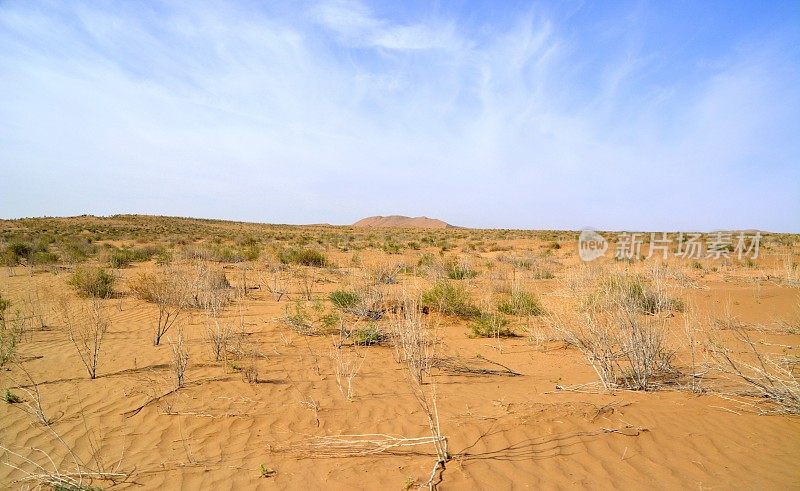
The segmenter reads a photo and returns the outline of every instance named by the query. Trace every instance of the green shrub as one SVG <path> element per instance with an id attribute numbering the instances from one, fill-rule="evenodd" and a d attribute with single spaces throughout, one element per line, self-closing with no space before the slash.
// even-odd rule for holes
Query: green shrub
<path id="1" fill-rule="evenodd" d="M 490 313 L 481 313 L 470 325 L 471 337 L 513 337 L 517 334 L 507 327 L 509 323 L 508 319 L 498 314 Z"/>
<path id="2" fill-rule="evenodd" d="M 247 245 L 242 251 L 243 258 L 247 261 L 256 261 L 260 256 L 261 251 L 257 244 Z"/>
<path id="3" fill-rule="evenodd" d="M 388 241 L 383 244 L 382 250 L 388 254 L 401 254 L 403 250 L 403 246 L 392 241 Z"/>
<path id="4" fill-rule="evenodd" d="M 13 242 L 7 246 L 7 250 L 17 261 L 21 261 L 23 259 L 27 259 L 34 251 L 33 247 L 29 244 L 20 242 Z"/>
<path id="5" fill-rule="evenodd" d="M 458 285 L 445 281 L 439 281 L 431 289 L 422 295 L 422 306 L 442 313 L 446 315 L 451 315 L 464 318 L 471 318 L 480 315 L 480 310 L 472 302 L 470 294 L 462 285 Z"/>
<path id="6" fill-rule="evenodd" d="M 504 314 L 518 316 L 536 316 L 543 315 L 545 311 L 535 294 L 519 289 L 515 289 L 509 298 L 498 304 L 497 310 Z"/>
<path id="7" fill-rule="evenodd" d="M 171 263 L 173 259 L 173 256 L 171 252 L 163 249 L 156 253 L 155 257 L 155 261 L 157 265 L 162 265 L 160 266 L 166 265 Z"/>
<path id="8" fill-rule="evenodd" d="M 645 314 L 654 314 L 664 311 L 683 311 L 685 306 L 682 300 L 668 298 L 663 291 L 653 288 L 649 282 L 641 275 L 619 274 L 613 274 L 601 280 L 598 291 L 589 297 L 589 304 L 595 304 L 599 301 L 631 307 L 637 312 Z"/>
<path id="9" fill-rule="evenodd" d="M 364 327 L 358 328 L 353 334 L 353 340 L 355 344 L 368 346 L 373 345 L 378 345 L 386 341 L 387 336 L 379 327 L 371 323 Z"/>
<path id="10" fill-rule="evenodd" d="M 447 276 L 451 279 L 456 280 L 460 280 L 474 278 L 478 273 L 470 268 L 468 264 L 464 263 L 449 262 L 446 266 L 447 270 Z"/>
<path id="11" fill-rule="evenodd" d="M 5 393 L 3 398 L 6 403 L 10 404 L 14 404 L 22 402 L 22 399 L 18 396 L 10 391 L 10 389 L 6 389 Z"/>
<path id="12" fill-rule="evenodd" d="M 49 241 L 39 239 L 35 243 L 19 242 L 13 242 L 9 244 L 1 254 L 3 264 L 10 266 L 14 266 L 25 263 L 30 264 L 38 264 L 43 265 L 57 263 L 59 259 L 59 255 L 48 250 Z"/>
<path id="13" fill-rule="evenodd" d="M 58 254 L 48 251 L 40 251 L 35 253 L 33 257 L 33 262 L 36 264 L 44 265 L 57 263 L 60 259 Z"/>
<path id="14" fill-rule="evenodd" d="M 343 290 L 337 290 L 330 293 L 329 298 L 332 303 L 337 307 L 344 310 L 354 307 L 359 301 L 359 296 L 354 292 Z"/>
<path id="15" fill-rule="evenodd" d="M 64 255 L 67 262 L 74 263 L 83 262 L 89 257 L 93 255 L 97 252 L 97 246 L 87 239 L 84 238 L 70 237 L 60 244 L 60 249 Z"/>
<path id="16" fill-rule="evenodd" d="M 79 295 L 86 297 L 109 298 L 113 296 L 114 292 L 113 288 L 115 278 L 110 274 L 101 268 L 77 268 L 67 282 L 77 291 Z"/>
<path id="17" fill-rule="evenodd" d="M 131 261 L 128 255 L 123 251 L 116 251 L 109 257 L 109 265 L 113 268 L 117 269 L 124 268 L 130 265 Z"/>
<path id="18" fill-rule="evenodd" d="M 324 254 L 315 250 L 306 248 L 302 249 L 292 248 L 279 251 L 278 256 L 279 261 L 284 264 L 297 264 L 309 266 L 320 267 L 327 266 L 328 262 Z"/>

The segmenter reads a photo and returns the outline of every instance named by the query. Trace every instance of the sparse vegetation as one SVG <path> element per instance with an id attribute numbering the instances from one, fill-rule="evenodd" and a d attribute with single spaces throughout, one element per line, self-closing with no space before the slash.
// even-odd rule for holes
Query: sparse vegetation
<path id="1" fill-rule="evenodd" d="M 510 476 L 509 486 L 519 486 L 512 467 L 572 445 L 596 444 L 599 458 L 628 462 L 637 447 L 631 439 L 650 430 L 671 453 L 688 449 L 666 433 L 688 434 L 698 420 L 718 426 L 703 438 L 732 450 L 722 458 L 711 452 L 701 462 L 710 475 L 728 475 L 729 458 L 751 443 L 761 449 L 759 483 L 776 468 L 782 485 L 791 457 L 791 418 L 798 414 L 796 349 L 800 308 L 796 291 L 798 239 L 767 234 L 760 259 L 656 258 L 617 262 L 609 256 L 585 264 L 577 257 L 575 232 L 458 229 L 432 230 L 269 225 L 160 217 L 119 216 L 4 221 L 0 233 L 0 253 L 9 265 L 0 278 L 0 356 L 7 434 L 25 445 L 8 449 L 43 466 L 39 468 L 3 448 L 0 463 L 13 463 L 21 469 L 0 466 L 0 482 L 35 488 L 114 485 L 118 474 L 102 460 L 109 449 L 120 450 L 138 466 L 135 482 L 147 488 L 164 484 L 150 476 L 164 474 L 155 462 L 169 461 L 169 474 L 182 479 L 187 469 L 207 470 L 209 482 L 226 482 L 235 471 L 219 463 L 218 440 L 230 428 L 273 429 L 227 443 L 235 455 L 242 441 L 255 442 L 265 452 L 292 451 L 295 457 L 279 460 L 281 473 L 258 461 L 230 482 L 243 487 L 272 478 L 281 486 L 302 486 L 302 458 L 345 457 L 358 460 L 316 463 L 332 488 L 343 484 L 330 469 L 345 462 L 350 477 L 372 465 L 377 473 L 396 464 L 401 471 L 346 483 L 354 486 L 398 484 L 426 489 L 453 486 L 461 464 L 479 488 L 488 486 L 480 468 Z M 65 448 L 91 460 L 92 471 L 74 466 L 68 453 L 50 454 L 59 444 L 34 432 L 64 431 Z M 115 421 L 108 445 L 98 446 L 84 429 L 98 421 Z M 655 407 L 666 400 L 673 416 L 648 429 Z M 102 270 L 111 292 L 92 287 L 87 272 Z M 431 466 L 420 472 L 415 462 L 428 454 Z M 773 415 L 765 420 L 739 416 L 743 412 Z M 70 316 L 61 315 L 61 297 L 69 303 Z M 740 432 L 718 432 L 733 421 Z M 622 408 L 635 403 L 635 418 Z M 552 427 L 559 431 L 549 436 L 538 430 Z M 667 485 L 692 484 L 675 477 Z M 554 486 L 574 484 L 568 476 Z M 451 455 L 447 437 L 458 444 Z M 763 433 L 758 424 L 777 425 Z"/>

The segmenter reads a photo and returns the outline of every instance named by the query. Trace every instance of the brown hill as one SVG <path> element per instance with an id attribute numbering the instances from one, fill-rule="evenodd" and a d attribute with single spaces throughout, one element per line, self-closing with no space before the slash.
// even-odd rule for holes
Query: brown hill
<path id="1" fill-rule="evenodd" d="M 392 216 L 375 216 L 362 219 L 353 224 L 354 227 L 387 228 L 453 228 L 453 226 L 441 220 L 424 217 L 411 217 L 394 215 Z"/>

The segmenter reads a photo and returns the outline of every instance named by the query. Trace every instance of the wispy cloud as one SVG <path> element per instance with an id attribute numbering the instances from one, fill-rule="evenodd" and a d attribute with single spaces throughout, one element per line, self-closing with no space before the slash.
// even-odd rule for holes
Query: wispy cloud
<path id="1" fill-rule="evenodd" d="M 69 3 L 42 7 L 25 1 L 0 5 L 0 153 L 5 177 L 0 185 L 0 214 L 8 216 L 44 214 L 142 212 L 239 218 L 266 221 L 345 223 L 372 213 L 429 214 L 463 225 L 536 227 L 685 228 L 751 227 L 800 230 L 800 146 L 793 135 L 800 129 L 797 33 L 765 33 L 732 41 L 723 54 L 699 52 L 691 56 L 653 48 L 635 30 L 610 44 L 576 34 L 619 28 L 614 17 L 587 25 L 539 8 L 483 21 L 477 12 L 429 11 L 392 15 L 367 3 L 327 1 L 302 6 L 217 3 L 191 9 L 163 3 Z"/>

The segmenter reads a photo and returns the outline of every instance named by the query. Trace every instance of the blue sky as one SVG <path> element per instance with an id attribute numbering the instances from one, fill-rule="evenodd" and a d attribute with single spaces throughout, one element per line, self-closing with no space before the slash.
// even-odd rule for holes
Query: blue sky
<path id="1" fill-rule="evenodd" d="M 235 219 L 280 223 L 348 223 L 372 214 L 429 215 L 463 226 L 503 228 L 579 228 L 657 230 L 709 230 L 740 227 L 800 233 L 800 2 L 568 2 L 369 2 L 336 0 L 315 2 L 0 2 L 0 217 L 53 215 L 139 213 Z"/>

